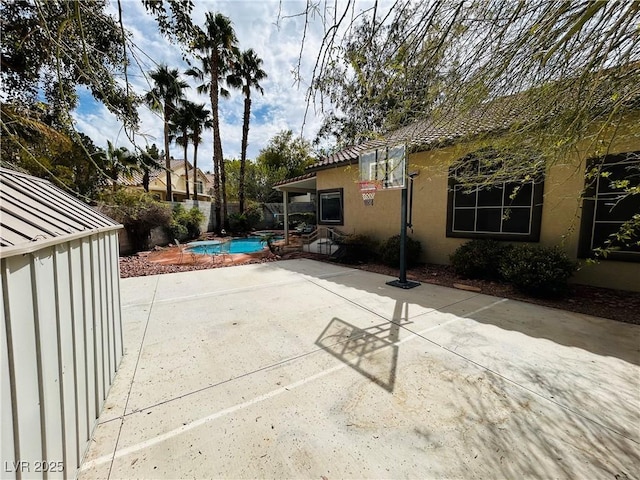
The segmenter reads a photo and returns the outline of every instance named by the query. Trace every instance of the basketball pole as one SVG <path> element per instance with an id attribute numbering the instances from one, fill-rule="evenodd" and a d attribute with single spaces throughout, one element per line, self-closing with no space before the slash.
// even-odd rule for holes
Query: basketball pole
<path id="1" fill-rule="evenodd" d="M 406 275 L 407 266 L 406 257 L 406 245 L 408 221 L 408 206 L 409 188 L 411 188 L 411 197 L 413 197 L 413 179 L 414 175 L 407 175 L 409 182 L 401 191 L 401 220 L 400 243 L 400 266 L 399 279 L 387 282 L 385 283 L 388 285 L 404 289 L 410 289 L 418 286 L 421 284 L 415 281 L 407 280 Z"/>

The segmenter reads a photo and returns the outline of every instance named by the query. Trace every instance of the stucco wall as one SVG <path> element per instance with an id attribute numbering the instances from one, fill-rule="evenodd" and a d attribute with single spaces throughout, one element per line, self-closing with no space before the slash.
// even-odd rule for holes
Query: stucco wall
<path id="1" fill-rule="evenodd" d="M 587 159 L 607 153 L 612 154 L 640 150 L 640 139 L 637 131 L 637 117 L 617 132 L 616 140 L 605 142 L 606 150 L 597 151 L 590 140 L 583 141 L 571 155 L 556 161 L 549 168 L 545 177 L 540 244 L 546 246 L 560 245 L 572 258 L 577 258 L 580 224 L 581 203 L 580 196 L 584 186 L 584 175 Z M 423 261 L 439 264 L 447 264 L 449 256 L 457 247 L 469 239 L 447 238 L 446 233 L 447 211 L 448 166 L 453 161 L 478 147 L 470 144 L 411 154 L 409 158 L 409 171 L 420 171 L 414 183 L 413 231 L 408 234 L 421 242 L 423 249 Z M 383 240 L 400 232 L 400 190 L 377 191 L 373 206 L 364 206 L 358 186 L 359 172 L 357 165 L 322 170 L 317 172 L 317 190 L 342 187 L 344 191 L 344 225 L 336 227 L 347 233 L 364 234 L 378 240 Z M 595 265 L 588 265 L 583 260 L 580 271 L 573 277 L 575 282 L 613 288 L 640 291 L 640 263 L 605 260 Z"/>

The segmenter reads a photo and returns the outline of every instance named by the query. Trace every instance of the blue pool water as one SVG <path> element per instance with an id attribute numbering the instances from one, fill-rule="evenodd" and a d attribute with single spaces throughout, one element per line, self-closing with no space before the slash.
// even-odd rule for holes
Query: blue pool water
<path id="1" fill-rule="evenodd" d="M 230 240 L 230 247 L 228 253 L 232 254 L 243 253 L 254 253 L 262 250 L 267 246 L 266 242 L 257 237 L 250 237 L 246 238 L 235 238 Z M 211 241 L 202 241 L 192 242 L 188 244 L 189 253 L 190 252 L 197 254 L 210 254 L 220 253 L 221 249 L 221 242 L 216 240 Z"/>

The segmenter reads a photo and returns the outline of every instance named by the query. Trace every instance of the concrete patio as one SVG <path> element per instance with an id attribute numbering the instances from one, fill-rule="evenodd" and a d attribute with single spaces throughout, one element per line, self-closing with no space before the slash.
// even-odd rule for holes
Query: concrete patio
<path id="1" fill-rule="evenodd" d="M 121 280 L 125 354 L 79 478 L 525 478 L 638 478 L 640 465 L 640 327 L 429 284 L 405 291 L 384 285 L 390 277 L 304 259 Z"/>

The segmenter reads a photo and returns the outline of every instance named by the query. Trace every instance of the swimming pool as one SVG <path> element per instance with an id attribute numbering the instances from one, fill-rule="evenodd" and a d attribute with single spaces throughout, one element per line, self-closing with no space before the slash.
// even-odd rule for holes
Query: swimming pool
<path id="1" fill-rule="evenodd" d="M 263 250 L 267 245 L 267 243 L 259 237 L 248 237 L 246 238 L 235 238 L 228 240 L 229 244 L 229 249 L 228 253 L 232 254 L 247 253 L 253 253 Z M 222 248 L 222 242 L 218 240 L 213 240 L 209 241 L 199 241 L 188 243 L 188 249 L 190 253 L 199 254 L 205 254 L 210 255 L 220 253 Z"/>

